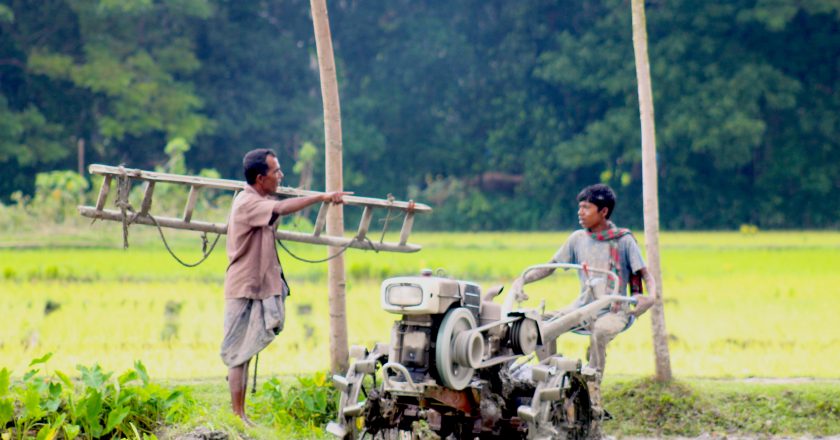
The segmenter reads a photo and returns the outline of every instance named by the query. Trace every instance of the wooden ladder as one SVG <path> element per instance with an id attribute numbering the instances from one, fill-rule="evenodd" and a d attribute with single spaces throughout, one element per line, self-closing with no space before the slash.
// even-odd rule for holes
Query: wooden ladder
<path id="1" fill-rule="evenodd" d="M 226 234 L 227 224 L 194 220 L 193 216 L 199 192 L 204 188 L 227 190 L 237 193 L 245 188 L 246 182 L 240 181 L 152 172 L 135 169 L 94 164 L 89 167 L 89 173 L 104 176 L 95 206 L 78 206 L 81 215 L 90 218 L 150 225 L 158 224 L 162 227 L 222 234 Z M 281 230 L 275 230 L 276 238 L 283 241 L 291 241 L 340 247 L 347 246 L 358 249 L 407 253 L 419 251 L 421 246 L 407 242 L 412 230 L 415 214 L 430 212 L 431 208 L 426 204 L 352 196 L 344 196 L 345 205 L 352 207 L 361 207 L 363 211 L 356 235 L 352 237 L 330 236 L 325 233 L 326 214 L 333 204 L 326 202 L 321 204 L 312 233 Z M 157 216 L 151 217 L 150 211 L 155 186 L 158 182 L 172 184 L 189 185 L 190 189 L 182 216 L 178 218 Z M 403 212 L 404 216 L 398 242 L 373 241 L 367 238 L 373 214 L 378 209 Z M 112 186 L 115 181 L 130 188 L 133 181 L 145 182 L 143 199 L 139 210 L 124 216 L 123 210 L 104 209 Z M 276 193 L 281 198 L 315 195 L 324 193 L 278 186 Z M 127 204 L 129 191 L 118 191 L 115 205 Z"/>

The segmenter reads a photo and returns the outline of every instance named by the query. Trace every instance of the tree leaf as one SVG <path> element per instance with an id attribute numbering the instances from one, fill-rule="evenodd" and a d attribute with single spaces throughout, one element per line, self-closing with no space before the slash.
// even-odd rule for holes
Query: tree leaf
<path id="1" fill-rule="evenodd" d="M 104 384 L 110 377 L 113 373 L 104 373 L 99 365 L 95 365 L 89 368 L 81 365 L 77 367 L 81 373 L 83 383 L 87 386 L 94 389 L 101 390 Z"/>
<path id="2" fill-rule="evenodd" d="M 33 359 L 30 363 L 29 365 L 30 367 L 34 365 L 46 363 L 53 355 L 53 353 L 51 352 L 46 354 L 39 358 Z"/>
<path id="3" fill-rule="evenodd" d="M 14 406 L 12 398 L 4 398 L 0 400 L 0 426 L 6 426 L 9 422 L 13 420 L 14 416 Z"/>
<path id="4" fill-rule="evenodd" d="M 131 408 L 129 407 L 118 407 L 109 413 L 107 421 L 103 434 L 107 434 L 123 421 L 130 412 Z"/>
<path id="5" fill-rule="evenodd" d="M 39 431 L 36 436 L 36 440 L 54 440 L 59 430 L 62 426 L 65 420 L 66 414 L 62 414 L 60 417 L 51 423 L 44 425 Z"/>
<path id="6" fill-rule="evenodd" d="M 102 396 L 97 390 L 93 389 L 87 396 L 84 405 L 83 416 L 82 418 L 91 434 L 92 433 L 96 438 L 101 431 L 101 427 L 99 421 L 102 411 Z"/>
<path id="7" fill-rule="evenodd" d="M 23 381 L 26 382 L 38 373 L 41 370 L 33 369 L 35 370 L 30 370 L 25 373 L 23 377 Z"/>
<path id="8" fill-rule="evenodd" d="M 14 22 L 14 14 L 11 8 L 5 5 L 0 5 L 0 22 L 10 23 Z"/>
<path id="9" fill-rule="evenodd" d="M 147 385 L 149 382 L 149 376 L 145 366 L 144 365 L 141 361 L 137 360 L 135 363 L 135 369 L 140 377 L 144 385 Z"/>
<path id="10" fill-rule="evenodd" d="M 175 390 L 166 398 L 165 402 L 166 406 L 170 406 L 174 402 L 181 398 L 183 396 L 183 392 L 179 390 Z"/>
<path id="11" fill-rule="evenodd" d="M 124 385 L 129 382 L 139 379 L 139 374 L 134 370 L 130 370 L 120 375 L 118 381 L 120 385 Z"/>
<path id="12" fill-rule="evenodd" d="M 23 408 L 20 416 L 25 420 L 37 420 L 43 416 L 43 411 L 40 405 L 41 401 L 41 397 L 36 387 L 29 387 L 24 393 L 22 402 Z"/>
<path id="13" fill-rule="evenodd" d="M 80 426 L 72 424 L 66 424 L 62 427 L 65 434 L 65 439 L 71 440 L 77 437 L 80 431 Z"/>
<path id="14" fill-rule="evenodd" d="M 56 376 L 58 376 L 61 381 L 68 389 L 72 391 L 74 389 L 74 385 L 72 379 L 64 373 L 60 371 L 55 371 Z"/>
<path id="15" fill-rule="evenodd" d="M 10 381 L 11 371 L 4 367 L 0 372 L 0 399 L 8 394 L 10 387 Z"/>

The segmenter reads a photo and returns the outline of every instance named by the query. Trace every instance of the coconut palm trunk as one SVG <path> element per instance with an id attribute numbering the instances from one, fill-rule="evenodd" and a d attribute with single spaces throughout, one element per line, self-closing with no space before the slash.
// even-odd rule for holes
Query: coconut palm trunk
<path id="1" fill-rule="evenodd" d="M 339 97 L 335 64 L 327 8 L 325 0 L 310 0 L 317 51 L 324 114 L 325 134 L 325 156 L 326 192 L 343 191 L 342 165 L 342 136 Z M 346 373 L 349 360 L 345 297 L 345 268 L 343 254 L 328 261 L 328 281 L 330 324 L 330 340 L 331 372 L 336 373 Z M 341 205 L 330 207 L 327 217 L 327 233 L 332 236 L 343 237 L 343 210 Z M 329 247 L 328 255 L 334 255 L 341 250 L 336 247 Z"/>
<path id="2" fill-rule="evenodd" d="M 654 111 L 648 54 L 645 11 L 644 0 L 632 0 L 632 28 L 639 101 L 642 136 L 643 186 L 643 196 L 646 252 L 651 273 L 656 283 L 657 292 L 650 292 L 656 297 L 651 316 L 655 359 L 656 377 L 657 381 L 670 381 L 672 376 L 663 302 L 663 290 L 659 250 L 659 227 L 658 194 Z"/>

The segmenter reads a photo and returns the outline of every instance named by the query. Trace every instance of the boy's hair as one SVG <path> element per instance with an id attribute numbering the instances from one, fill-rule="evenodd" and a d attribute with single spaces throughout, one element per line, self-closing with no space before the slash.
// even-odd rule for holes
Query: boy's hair
<path id="1" fill-rule="evenodd" d="M 248 184 L 253 185 L 256 181 L 257 176 L 261 175 L 265 175 L 268 170 L 269 166 L 267 162 L 267 157 L 272 156 L 277 157 L 276 153 L 273 150 L 261 148 L 263 149 L 255 149 L 246 153 L 243 159 L 243 167 L 244 175 Z"/>
<path id="2" fill-rule="evenodd" d="M 585 201 L 596 205 L 599 211 L 606 207 L 607 211 L 606 218 L 609 219 L 614 209 L 616 201 L 616 197 L 614 192 L 609 186 L 602 184 L 595 184 L 585 188 L 578 194 L 577 199 L 578 202 Z"/>

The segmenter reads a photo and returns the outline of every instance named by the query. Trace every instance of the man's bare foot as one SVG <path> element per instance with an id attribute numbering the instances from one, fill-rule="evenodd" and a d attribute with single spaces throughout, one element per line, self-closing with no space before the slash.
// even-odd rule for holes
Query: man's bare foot
<path id="1" fill-rule="evenodd" d="M 243 422 L 246 426 L 250 427 L 254 427 L 257 425 L 249 419 L 244 413 L 240 413 L 242 414 L 237 414 L 237 415 Z"/>

